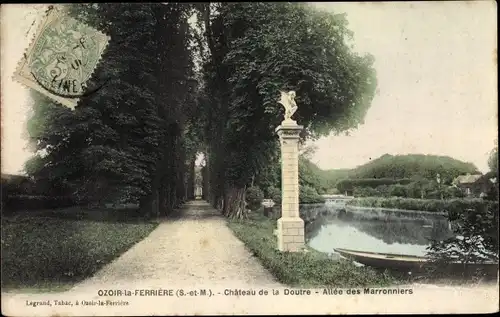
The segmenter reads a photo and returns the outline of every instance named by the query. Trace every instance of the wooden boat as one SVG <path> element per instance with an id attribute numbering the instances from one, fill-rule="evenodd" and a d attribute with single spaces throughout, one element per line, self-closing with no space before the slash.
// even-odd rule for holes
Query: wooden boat
<path id="1" fill-rule="evenodd" d="M 429 259 L 426 257 L 410 255 L 383 253 L 379 253 L 353 250 L 339 248 L 334 250 L 342 256 L 353 260 L 364 265 L 382 269 L 389 269 L 409 272 L 417 272 L 425 270 L 429 263 Z M 498 263 L 490 262 L 488 263 L 475 263 L 467 264 L 466 271 L 474 271 L 480 269 L 495 274 L 498 270 Z M 447 266 L 447 270 L 454 271 L 463 271 L 465 267 L 462 263 L 455 262 L 457 263 L 449 263 Z"/>

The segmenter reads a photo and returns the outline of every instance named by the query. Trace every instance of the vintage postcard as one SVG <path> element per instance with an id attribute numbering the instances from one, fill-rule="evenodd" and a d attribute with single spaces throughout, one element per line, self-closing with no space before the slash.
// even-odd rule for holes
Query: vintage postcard
<path id="1" fill-rule="evenodd" d="M 213 315 L 489 313 L 499 311 L 498 278 L 498 148 L 496 2 L 485 1 L 356 3 L 271 2 L 8 4 L 1 6 L 1 191 L 1 314 L 8 316 L 92 316 Z"/>

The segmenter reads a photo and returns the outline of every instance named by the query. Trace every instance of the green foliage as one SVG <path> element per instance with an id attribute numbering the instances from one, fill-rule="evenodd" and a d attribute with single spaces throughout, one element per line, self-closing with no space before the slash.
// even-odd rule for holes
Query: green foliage
<path id="1" fill-rule="evenodd" d="M 299 184 L 303 186 L 308 186 L 314 188 L 318 193 L 323 194 L 328 190 L 328 183 L 326 178 L 324 177 L 323 172 L 318 166 L 310 161 L 310 160 L 303 156 L 299 156 Z"/>
<path id="2" fill-rule="evenodd" d="M 49 212 L 35 216 L 28 214 L 2 218 L 1 244 L 2 248 L 1 266 L 2 270 L 2 289 L 26 287 L 40 291 L 41 289 L 49 291 L 69 289 L 77 283 L 92 276 L 104 266 L 119 256 L 139 241 L 143 239 L 156 228 L 156 224 L 140 222 L 135 223 L 111 221 L 111 217 L 105 218 L 106 213 L 101 210 L 93 211 L 94 215 L 99 217 L 101 221 L 82 220 L 90 212 L 83 210 L 63 210 Z M 123 214 L 114 212 L 113 216 Z"/>
<path id="3" fill-rule="evenodd" d="M 281 204 L 282 200 L 281 190 L 278 188 L 271 188 L 269 191 L 269 197 L 277 204 Z"/>
<path id="4" fill-rule="evenodd" d="M 427 198 L 426 194 L 432 186 L 432 182 L 424 179 L 419 179 L 421 180 L 414 181 L 407 185 L 407 190 L 408 198 L 420 198 L 422 199 Z"/>
<path id="5" fill-rule="evenodd" d="M 316 192 L 315 196 L 326 193 L 328 189 L 328 185 L 327 180 L 324 176 L 324 172 L 316 165 L 304 156 L 300 154 L 299 159 L 299 185 L 313 188 Z M 265 189 L 264 192 L 266 197 L 274 197 L 276 188 L 281 188 L 281 164 L 278 162 L 273 162 L 256 177 L 256 184 L 260 187 Z M 278 191 L 281 198 L 281 190 Z M 278 201 L 282 201 L 280 197 Z"/>
<path id="6" fill-rule="evenodd" d="M 389 186 L 389 195 L 393 197 L 408 197 L 408 194 L 406 190 L 406 187 L 400 184 L 397 184 Z"/>
<path id="7" fill-rule="evenodd" d="M 392 197 L 388 198 L 382 197 L 367 197 L 365 198 L 355 198 L 346 203 L 351 206 L 372 207 L 398 209 L 434 212 L 447 212 L 451 217 L 471 210 L 483 208 L 492 206 L 498 208 L 498 202 L 487 201 L 482 199 L 451 199 L 447 200 L 435 199 L 422 199 L 406 198 Z"/>
<path id="8" fill-rule="evenodd" d="M 266 197 L 271 197 L 273 192 L 272 191 L 277 188 L 281 188 L 281 164 L 277 155 L 267 166 L 263 166 L 257 175 L 256 175 L 254 184 L 259 187 L 263 189 Z M 299 169 L 299 175 L 301 172 Z"/>
<path id="9" fill-rule="evenodd" d="M 333 194 L 338 193 L 336 186 L 339 181 L 349 178 L 350 169 L 333 169 L 331 170 L 321 170 L 321 174 L 325 184 L 327 191 L 329 191 L 329 194 Z"/>
<path id="10" fill-rule="evenodd" d="M 262 190 L 258 187 L 254 186 L 255 187 L 249 187 L 246 191 L 246 193 L 245 198 L 251 209 L 259 208 L 264 198 L 264 194 Z"/>
<path id="11" fill-rule="evenodd" d="M 306 253 L 300 253 L 281 252 L 276 249 L 276 239 L 273 235 L 273 230 L 276 226 L 276 222 L 258 214 L 251 214 L 248 220 L 230 220 L 229 226 L 238 238 L 244 242 L 247 247 L 280 282 L 289 286 L 300 287 L 351 287 L 384 286 L 390 285 L 396 282 L 389 276 L 378 273 L 367 267 L 357 267 L 351 262 L 346 260 L 334 261 L 324 254 L 311 249 Z"/>
<path id="12" fill-rule="evenodd" d="M 317 191 L 312 187 L 305 185 L 300 185 L 299 188 L 299 203 L 302 204 L 307 204 L 324 203 L 325 199 L 317 193 Z"/>
<path id="13" fill-rule="evenodd" d="M 381 185 L 374 188 L 372 187 L 354 187 L 353 191 L 353 196 L 358 197 L 396 197 L 428 199 L 439 199 L 442 197 L 443 199 L 460 198 L 464 198 L 464 193 L 458 188 L 453 186 L 439 185 L 436 182 L 423 180 L 425 181 L 420 181 L 412 182 L 406 185 L 397 184 L 389 185 Z"/>
<path id="14" fill-rule="evenodd" d="M 353 192 L 352 192 L 354 197 L 372 197 L 383 196 L 383 195 L 380 190 L 381 189 L 378 190 L 374 188 L 368 187 L 354 187 Z"/>
<path id="15" fill-rule="evenodd" d="M 372 187 L 372 188 L 384 185 L 399 184 L 407 184 L 411 182 L 411 179 L 398 179 L 380 178 L 382 179 L 376 178 L 369 179 L 346 179 L 342 180 L 337 183 L 337 188 L 341 193 L 348 192 L 352 192 L 355 187 Z"/>
<path id="16" fill-rule="evenodd" d="M 464 198 L 465 196 L 463 192 L 459 188 L 452 186 L 446 186 L 444 190 L 443 191 L 443 198 L 445 199 L 460 198 Z"/>
<path id="17" fill-rule="evenodd" d="M 10 211 L 45 209 L 62 208 L 73 206 L 77 203 L 72 197 L 58 196 L 50 196 L 28 195 L 9 195 L 4 201 L 3 209 Z"/>
<path id="18" fill-rule="evenodd" d="M 456 224 L 453 237 L 440 241 L 433 241 L 431 245 L 428 249 L 428 254 L 434 262 L 433 269 L 439 271 L 440 266 L 452 261 L 457 261 L 466 265 L 472 263 L 480 263 L 488 261 L 493 261 L 498 263 L 499 258 L 498 255 L 499 245 L 498 236 L 499 224 L 498 211 L 498 202 L 496 203 L 482 203 L 460 204 L 461 211 L 450 213 L 449 219 Z"/>
<path id="19" fill-rule="evenodd" d="M 443 184 L 439 185 L 435 179 L 435 175 L 429 179 L 424 178 L 421 174 L 416 175 L 411 173 L 412 178 L 395 179 L 393 178 L 354 178 L 355 175 L 359 175 L 359 171 L 362 167 L 352 170 L 337 170 L 323 171 L 313 163 L 303 156 L 300 156 L 299 163 L 299 179 L 300 185 L 312 187 L 319 193 L 333 193 L 330 187 L 333 183 L 339 193 L 346 193 L 351 194 L 357 197 L 376 197 L 374 196 L 387 197 L 395 196 L 397 197 L 437 199 L 442 197 L 446 199 L 463 197 L 463 193 L 457 188 Z M 263 174 L 257 178 L 259 186 L 266 185 L 262 188 L 271 188 L 280 186 L 280 167 L 279 163 L 275 163 L 266 170 L 274 171 L 269 178 L 269 172 Z M 353 176 L 353 178 L 341 179 L 338 178 Z M 411 160 L 410 155 L 405 160 Z"/>

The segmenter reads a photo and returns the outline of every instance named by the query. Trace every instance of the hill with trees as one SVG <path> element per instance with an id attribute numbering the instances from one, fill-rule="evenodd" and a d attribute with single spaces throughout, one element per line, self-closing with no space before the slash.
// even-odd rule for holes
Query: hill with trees
<path id="1" fill-rule="evenodd" d="M 406 180 L 410 179 L 435 180 L 437 175 L 440 175 L 443 184 L 450 184 L 457 176 L 468 173 L 473 174 L 480 174 L 479 170 L 474 164 L 465 162 L 446 156 L 429 155 L 419 154 L 394 155 L 385 154 L 385 155 L 352 169 L 328 170 L 322 172 L 327 181 L 334 186 L 340 181 L 346 179 L 354 180 L 367 179 L 377 179 L 394 180 Z"/>
<path id="2" fill-rule="evenodd" d="M 352 169 L 337 169 L 323 170 L 310 160 L 310 155 L 301 156 L 299 160 L 299 174 L 300 184 L 315 188 L 319 194 L 330 194 L 338 192 L 352 191 L 353 187 L 375 187 L 383 185 L 391 185 L 395 184 L 406 185 L 412 182 L 419 181 L 423 183 L 436 180 L 437 173 L 439 174 L 443 185 L 449 185 L 459 175 L 468 174 L 481 174 L 474 164 L 461 161 L 448 156 L 426 155 L 422 154 L 392 155 L 386 154 L 378 158 Z M 275 161 L 272 168 L 260 175 L 258 179 L 264 188 L 280 185 L 280 170 L 279 161 Z M 490 162 L 491 167 L 495 168 L 496 152 L 492 151 Z M 269 178 L 268 172 L 273 170 L 273 176 Z M 341 188 L 336 188 L 340 181 Z M 267 180 L 271 183 L 266 184 Z"/>
<path id="3" fill-rule="evenodd" d="M 350 178 L 389 178 L 393 179 L 414 178 L 435 179 L 437 174 L 439 174 L 444 183 L 451 183 L 453 179 L 460 175 L 469 173 L 474 174 L 480 173 L 474 164 L 461 161 L 448 156 L 426 155 L 422 154 L 392 155 L 386 154 L 376 159 L 371 161 L 352 170 L 349 175 Z"/>
<path id="4" fill-rule="evenodd" d="M 356 189 L 367 188 L 357 193 L 361 196 L 375 194 L 372 189 L 377 188 L 383 191 L 383 195 L 403 196 L 407 195 L 419 197 L 426 196 L 435 196 L 437 188 L 436 176 L 439 172 L 443 185 L 450 185 L 453 179 L 460 175 L 469 173 L 473 174 L 480 173 L 473 164 L 464 162 L 445 156 L 425 155 L 415 154 L 391 156 L 387 154 L 353 169 L 323 170 L 310 160 L 310 155 L 299 155 L 299 185 L 314 189 L 318 194 L 351 193 Z M 277 156 L 273 163 L 256 176 L 254 183 L 264 191 L 264 196 L 271 197 L 276 194 L 276 189 L 281 188 L 281 167 Z M 453 197 L 457 194 L 448 189 Z M 409 186 L 406 190 L 404 186 Z"/>

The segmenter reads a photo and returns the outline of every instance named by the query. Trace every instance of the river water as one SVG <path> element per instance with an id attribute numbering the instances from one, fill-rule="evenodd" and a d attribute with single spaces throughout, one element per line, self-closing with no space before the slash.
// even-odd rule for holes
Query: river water
<path id="1" fill-rule="evenodd" d="M 306 243 L 312 248 L 324 253 L 334 253 L 334 248 L 343 248 L 361 251 L 404 254 L 422 256 L 426 254 L 426 247 L 430 245 L 430 240 L 440 240 L 450 237 L 452 233 L 448 221 L 444 215 L 413 211 L 395 211 L 384 209 L 348 207 L 331 204 L 319 204 L 315 205 L 300 205 L 300 216 L 305 222 Z M 273 213 L 275 217 L 279 217 L 279 207 Z"/>

